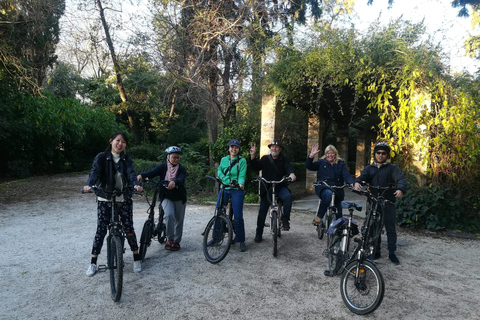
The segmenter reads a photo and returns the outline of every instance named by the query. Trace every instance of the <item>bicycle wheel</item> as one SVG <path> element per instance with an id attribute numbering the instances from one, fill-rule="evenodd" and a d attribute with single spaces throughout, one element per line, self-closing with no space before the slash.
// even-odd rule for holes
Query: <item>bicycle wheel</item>
<path id="1" fill-rule="evenodd" d="M 379 270 L 375 266 L 375 265 L 367 260 L 360 261 L 358 260 L 354 260 L 347 265 L 344 272 L 341 277 L 340 286 L 341 295 L 344 302 L 349 309 L 353 313 L 362 315 L 370 313 L 376 310 L 382 302 L 385 290 L 383 277 Z M 358 269 L 358 277 L 356 276 Z"/>
<path id="2" fill-rule="evenodd" d="M 373 248 L 371 256 L 371 260 L 375 259 L 376 253 L 379 251 L 381 243 L 381 233 L 383 225 L 380 218 L 377 214 L 377 216 L 372 216 L 369 222 L 369 231 L 368 240 L 367 242 L 368 248 Z"/>
<path id="3" fill-rule="evenodd" d="M 147 250 L 148 247 L 150 246 L 153 233 L 153 226 L 151 221 L 147 220 L 144 224 L 144 225 L 140 239 L 140 245 L 139 249 L 140 257 L 141 260 L 144 260 Z"/>
<path id="4" fill-rule="evenodd" d="M 332 222 L 336 220 L 336 208 L 329 208 L 326 214 L 326 224 L 325 228 L 328 230 Z M 330 244 L 332 240 L 333 236 L 332 236 L 327 233 L 327 249 L 330 248 Z"/>
<path id="5" fill-rule="evenodd" d="M 277 241 L 278 239 L 278 213 L 275 211 L 272 212 L 271 224 L 272 228 L 273 246 L 273 256 L 276 257 L 278 253 Z"/>
<path id="6" fill-rule="evenodd" d="M 117 302 L 120 300 L 122 292 L 123 284 L 123 242 L 120 236 L 111 236 L 108 242 L 108 258 L 107 256 L 108 264 L 108 268 L 110 271 L 110 276 L 111 296 L 114 301 Z"/>
<path id="7" fill-rule="evenodd" d="M 164 207 L 160 206 L 159 211 L 159 216 L 157 226 L 155 231 L 157 236 L 157 239 L 160 244 L 164 244 L 166 241 L 166 226 L 163 220 L 164 220 L 164 213 L 163 208 Z"/>
<path id="8" fill-rule="evenodd" d="M 215 264 L 221 261 L 225 258 L 229 251 L 231 245 L 233 234 L 231 221 L 224 215 L 222 213 L 221 215 L 215 216 L 209 221 L 207 225 L 204 233 L 203 244 L 203 250 L 206 260 L 211 263 Z"/>
<path id="9" fill-rule="evenodd" d="M 343 251 L 342 253 L 340 249 L 341 247 L 341 235 L 334 235 L 334 236 L 331 241 L 330 246 L 327 250 L 327 253 L 329 276 L 333 276 L 338 274 L 338 272 L 343 264 Z"/>

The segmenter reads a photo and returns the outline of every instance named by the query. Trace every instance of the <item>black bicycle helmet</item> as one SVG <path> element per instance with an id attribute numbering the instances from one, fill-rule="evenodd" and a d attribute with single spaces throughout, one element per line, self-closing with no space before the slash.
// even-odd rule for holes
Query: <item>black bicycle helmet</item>
<path id="1" fill-rule="evenodd" d="M 389 156 L 391 151 L 391 149 L 388 143 L 386 142 L 379 142 L 375 145 L 374 150 L 374 154 L 379 150 L 383 150 L 387 152 L 387 156 Z"/>
<path id="2" fill-rule="evenodd" d="M 182 154 L 180 153 L 182 152 L 180 148 L 175 146 L 172 146 L 168 147 L 165 151 L 165 153 L 168 155 L 174 153 Z"/>

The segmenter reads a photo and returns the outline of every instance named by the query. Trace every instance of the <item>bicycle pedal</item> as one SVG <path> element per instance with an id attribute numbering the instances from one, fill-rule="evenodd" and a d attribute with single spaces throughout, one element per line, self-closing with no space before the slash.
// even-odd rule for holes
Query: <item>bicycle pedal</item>
<path id="1" fill-rule="evenodd" d="M 361 243 L 362 239 L 360 238 L 355 238 L 352 240 L 356 243 Z"/>
<path id="2" fill-rule="evenodd" d="M 107 268 L 107 266 L 105 265 L 98 265 L 97 270 L 97 272 L 106 272 Z"/>

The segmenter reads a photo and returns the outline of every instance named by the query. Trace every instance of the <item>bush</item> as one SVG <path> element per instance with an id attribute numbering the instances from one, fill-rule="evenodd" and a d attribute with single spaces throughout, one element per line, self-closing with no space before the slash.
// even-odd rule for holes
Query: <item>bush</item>
<path id="1" fill-rule="evenodd" d="M 460 201 L 460 197 L 455 191 L 448 187 L 428 186 L 417 187 L 409 183 L 409 187 L 406 196 L 397 202 L 397 221 L 400 225 L 417 228 L 426 228 L 430 230 L 439 230 L 449 228 L 456 228 L 461 227 L 460 218 L 462 214 L 462 209 Z"/>

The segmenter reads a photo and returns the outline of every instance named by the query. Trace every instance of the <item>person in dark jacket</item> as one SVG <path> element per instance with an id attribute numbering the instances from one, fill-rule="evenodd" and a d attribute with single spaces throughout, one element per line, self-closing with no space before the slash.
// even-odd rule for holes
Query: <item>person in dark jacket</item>
<path id="1" fill-rule="evenodd" d="M 364 181 L 373 186 L 383 187 L 387 187 L 391 184 L 395 184 L 396 188 L 391 190 L 386 190 L 383 194 L 386 199 L 395 202 L 397 198 L 401 198 L 406 191 L 406 180 L 403 174 L 397 166 L 387 161 L 391 152 L 390 146 L 385 142 L 378 142 L 374 148 L 374 161 L 371 165 L 367 165 L 362 171 L 359 177 L 355 179 L 354 189 L 358 190 L 362 189 L 360 183 Z M 399 260 L 395 254 L 397 241 L 396 226 L 396 211 L 393 203 L 387 203 L 384 208 L 383 217 L 384 215 L 384 223 L 387 235 L 387 241 L 389 253 L 389 258 L 393 264 L 399 264 Z M 381 240 L 379 236 L 375 259 L 380 257 Z M 378 190 L 372 189 L 372 193 L 378 193 Z"/>
<path id="2" fill-rule="evenodd" d="M 180 163 L 181 149 L 175 146 L 171 146 L 165 150 L 167 157 L 167 161 L 159 165 L 150 171 L 141 173 L 136 177 L 140 183 L 143 178 L 153 178 L 159 175 L 162 180 L 169 181 L 168 186 L 161 189 L 159 196 L 160 204 L 165 212 L 164 219 L 165 219 L 167 243 L 165 245 L 165 250 L 176 251 L 180 250 L 180 243 L 182 239 L 187 196 L 185 185 L 186 173 L 186 169 Z"/>
<path id="3" fill-rule="evenodd" d="M 108 148 L 103 152 L 99 153 L 94 160 L 87 184 L 83 188 L 84 192 L 89 192 L 94 185 L 107 192 L 105 198 L 97 196 L 97 231 L 94 239 L 92 251 L 91 263 L 86 272 L 87 276 L 93 276 L 97 270 L 97 258 L 101 251 L 111 217 L 112 211 L 112 201 L 108 193 L 116 190 L 122 192 L 122 196 L 117 196 L 116 200 L 117 204 L 117 211 L 121 219 L 129 246 L 133 252 L 134 260 L 133 268 L 134 272 L 141 272 L 141 266 L 140 255 L 138 252 L 138 244 L 133 225 L 133 204 L 129 187 L 134 187 L 138 193 L 144 189 L 138 185 L 135 172 L 133 160 L 124 153 L 127 143 L 127 137 L 125 133 L 121 132 L 116 132 L 111 137 Z"/>
<path id="4" fill-rule="evenodd" d="M 292 181 L 296 180 L 293 167 L 287 157 L 280 152 L 284 149 L 283 148 L 280 142 L 275 140 L 267 146 L 270 150 L 270 155 L 265 155 L 260 159 L 255 158 L 256 152 L 256 148 L 255 144 L 251 145 L 250 153 L 251 157 L 251 167 L 255 170 L 262 171 L 262 177 L 270 181 L 277 181 L 286 176 L 290 177 Z M 260 194 L 261 201 L 257 221 L 256 235 L 254 241 L 258 243 L 262 241 L 263 230 L 265 223 L 267 212 L 270 205 L 271 190 L 271 186 L 262 184 L 261 183 Z M 292 204 L 292 196 L 287 186 L 287 182 L 285 182 L 276 186 L 277 196 L 282 200 L 284 209 L 282 218 L 283 230 L 287 231 L 291 228 L 289 223 Z"/>
<path id="5" fill-rule="evenodd" d="M 329 145 L 326 147 L 324 156 L 317 161 L 313 162 L 315 155 L 319 153 L 319 145 L 314 145 L 310 154 L 306 159 L 305 166 L 308 170 L 317 171 L 317 181 L 324 181 L 331 186 L 341 186 L 347 183 L 353 185 L 354 181 L 347 169 L 345 162 L 340 158 L 338 156 L 338 151 L 333 145 Z M 324 185 L 315 186 L 316 195 L 321 199 L 321 203 L 315 219 L 315 224 L 320 224 L 331 202 L 333 191 Z M 337 208 L 337 218 L 342 217 L 342 207 L 341 203 L 344 198 L 344 190 L 340 188 L 334 189 L 335 193 L 335 204 Z"/>

